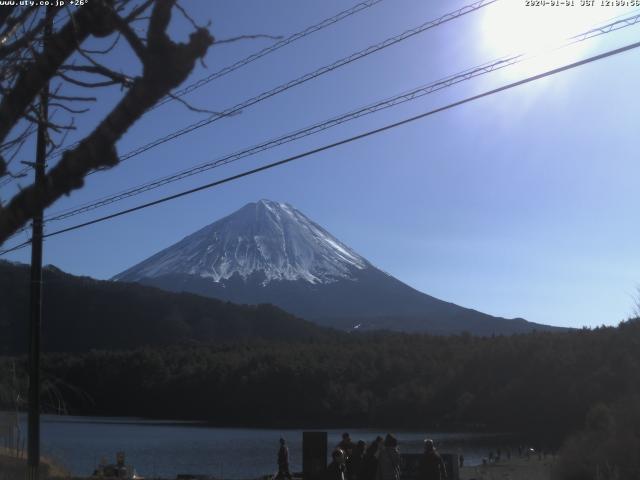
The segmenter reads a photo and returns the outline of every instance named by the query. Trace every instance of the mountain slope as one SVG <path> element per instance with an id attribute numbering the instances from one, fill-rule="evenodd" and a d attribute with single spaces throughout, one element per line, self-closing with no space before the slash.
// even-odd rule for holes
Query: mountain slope
<path id="1" fill-rule="evenodd" d="M 231 215 L 202 229 L 117 276 L 113 280 L 136 280 L 177 273 L 193 275 L 219 282 L 238 276 L 244 279 L 259 271 L 264 275 L 263 284 L 278 280 L 296 281 L 302 280 L 312 284 L 327 283 L 340 279 L 351 278 L 351 269 L 363 270 L 369 263 L 302 214 L 288 205 L 263 200 L 255 204 L 249 204 Z"/>
<path id="2" fill-rule="evenodd" d="M 204 228 L 114 277 L 118 281 L 138 282 L 177 292 L 184 291 L 240 303 L 272 303 L 294 314 L 317 323 L 345 329 L 387 329 L 413 332 L 417 331 L 446 334 L 467 331 L 478 334 L 506 334 L 554 328 L 517 319 L 511 320 L 492 316 L 443 301 L 418 291 L 376 268 L 369 262 L 290 205 L 265 200 L 247 205 L 234 213 Z"/>
<path id="3" fill-rule="evenodd" d="M 51 352 L 79 352 L 94 349 L 124 349 L 151 346 L 172 345 L 178 343 L 216 343 L 257 339 L 299 340 L 330 337 L 335 334 L 308 322 L 297 318 L 271 305 L 247 306 L 236 305 L 187 293 L 172 293 L 146 286 L 96 280 L 86 277 L 78 277 L 64 273 L 54 267 L 47 267 L 44 271 L 43 304 L 43 350 Z M 29 270 L 27 266 L 0 261 L 0 353 L 21 353 L 26 351 L 28 318 Z"/>

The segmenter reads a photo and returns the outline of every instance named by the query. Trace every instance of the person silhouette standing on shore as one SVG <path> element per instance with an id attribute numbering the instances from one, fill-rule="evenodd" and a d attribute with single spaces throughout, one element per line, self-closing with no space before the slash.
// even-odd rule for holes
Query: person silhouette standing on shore
<path id="1" fill-rule="evenodd" d="M 364 455 L 362 468 L 360 474 L 360 480 L 375 480 L 378 463 L 378 455 L 383 444 L 383 438 L 378 435 L 374 442 L 372 442 L 366 450 Z"/>
<path id="2" fill-rule="evenodd" d="M 345 476 L 346 468 L 345 461 L 346 463 L 346 456 L 344 451 L 340 448 L 336 448 L 332 453 L 332 461 L 326 469 L 322 475 L 321 480 L 346 480 Z"/>
<path id="3" fill-rule="evenodd" d="M 344 452 L 347 457 L 351 455 L 356 446 L 352 440 L 348 432 L 344 432 L 342 435 L 342 441 L 336 446 Z"/>
<path id="4" fill-rule="evenodd" d="M 350 461 L 350 473 L 348 470 L 348 474 L 350 474 L 351 480 L 357 480 L 361 479 L 362 469 L 363 471 L 364 458 L 366 447 L 366 443 L 360 439 L 356 445 L 351 456 Z M 347 466 L 349 467 L 349 463 Z"/>
<path id="5" fill-rule="evenodd" d="M 400 476 L 401 463 L 401 459 L 398 447 L 398 442 L 395 436 L 391 434 L 387 434 L 384 441 L 384 445 L 380 450 L 378 454 L 378 465 L 377 469 L 376 480 L 399 480 Z"/>
<path id="6" fill-rule="evenodd" d="M 443 460 L 440 455 L 436 452 L 433 440 L 429 439 L 425 439 L 424 444 L 424 453 L 422 459 L 420 480 L 447 480 L 447 475 L 446 468 Z"/>
<path id="7" fill-rule="evenodd" d="M 346 473 L 345 473 L 347 480 L 352 480 L 353 476 L 353 470 L 352 459 L 353 455 L 356 445 L 351 439 L 350 435 L 347 431 L 342 434 L 342 441 L 336 446 L 344 452 L 345 458 L 345 463 Z"/>
<path id="8" fill-rule="evenodd" d="M 278 453 L 278 457 L 277 461 L 278 465 L 278 472 L 275 478 L 279 480 L 283 478 L 287 478 L 289 480 L 293 480 L 289 470 L 289 452 L 284 438 L 280 438 L 280 447 Z"/>

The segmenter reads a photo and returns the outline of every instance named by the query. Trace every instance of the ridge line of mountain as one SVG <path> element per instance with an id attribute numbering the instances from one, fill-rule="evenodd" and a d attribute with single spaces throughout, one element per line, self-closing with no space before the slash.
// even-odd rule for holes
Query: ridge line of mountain
<path id="1" fill-rule="evenodd" d="M 497 317 L 441 300 L 419 291 L 381 270 L 301 212 L 288 204 L 263 199 L 246 205 L 232 213 L 206 226 L 115 276 L 113 280 L 138 282 L 171 291 L 186 291 L 233 302 L 250 304 L 271 303 L 295 315 L 319 324 L 349 331 L 378 329 L 445 334 L 466 331 L 482 335 L 519 333 L 535 330 L 553 330 L 558 327 L 532 323 L 520 318 L 508 319 Z"/>

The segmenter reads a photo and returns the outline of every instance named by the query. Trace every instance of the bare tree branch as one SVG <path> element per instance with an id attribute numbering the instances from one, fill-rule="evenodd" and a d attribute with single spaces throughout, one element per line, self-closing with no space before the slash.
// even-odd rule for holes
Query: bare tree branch
<path id="1" fill-rule="evenodd" d="M 0 9 L 0 26 L 4 26 L 7 22 L 10 16 L 12 15 L 13 11 L 12 9 Z"/>
<path id="2" fill-rule="evenodd" d="M 0 244 L 27 222 L 39 208 L 47 207 L 61 197 L 82 186 L 86 175 L 93 170 L 116 165 L 118 160 L 115 144 L 130 127 L 151 107 L 186 79 L 194 67 L 197 60 L 205 55 L 214 39 L 205 28 L 198 29 L 191 34 L 187 44 L 173 42 L 166 33 L 175 0 L 156 0 L 152 11 L 147 34 L 148 45 L 140 59 L 143 65 L 143 75 L 135 79 L 131 87 L 121 100 L 96 128 L 74 148 L 64 152 L 61 159 L 46 175 L 42 186 L 30 185 L 12 198 L 6 207 L 0 209 Z M 56 62 L 52 71 L 46 70 L 50 77 L 56 75 L 56 70 L 61 66 L 68 55 L 48 53 Z M 86 38 L 85 31 L 91 30 L 91 25 L 82 25 L 83 31 L 77 32 L 80 38 Z M 2 108 L 5 104 L 4 99 L 0 107 L 0 127 L 5 119 Z M 111 11 L 114 27 L 120 17 Z M 67 53 L 66 46 L 58 38 L 59 46 Z M 51 60 L 42 68 L 51 68 Z M 80 9 L 79 14 L 88 10 Z"/>
<path id="3" fill-rule="evenodd" d="M 98 101 L 96 97 L 71 96 L 66 96 L 57 94 L 53 94 L 49 97 L 53 99 L 72 101 L 78 101 L 93 102 Z"/>
<path id="4" fill-rule="evenodd" d="M 26 177 L 26 173 L 23 173 L 19 172 L 15 174 L 9 171 L 8 171 L 4 174 L 9 176 L 12 178 L 17 179 Z"/>
<path id="5" fill-rule="evenodd" d="M 54 10 L 48 10 L 43 19 L 41 19 L 37 26 L 29 29 L 24 35 L 14 42 L 8 45 L 4 45 L 0 46 L 0 59 L 4 58 L 11 53 L 32 43 L 36 36 L 42 32 L 47 22 L 56 14 Z M 5 44 L 4 40 L 8 37 L 4 37 L 0 43 Z"/>
<path id="6" fill-rule="evenodd" d="M 72 130 L 66 130 L 63 135 L 60 141 L 56 142 L 52 140 L 50 142 L 51 147 L 47 152 L 47 156 L 51 155 L 54 152 L 60 148 L 65 142 L 68 135 L 68 133 Z M 72 121 L 72 126 L 74 125 Z"/>
<path id="7" fill-rule="evenodd" d="M 144 44 L 131 27 L 124 21 L 119 16 L 116 22 L 116 27 L 119 31 L 124 37 L 127 41 L 137 56 L 142 60 L 146 55 L 146 48 Z"/>
<path id="8" fill-rule="evenodd" d="M 176 5 L 175 5 L 178 10 L 183 16 L 193 27 L 197 29 L 199 28 L 203 28 L 203 25 L 198 25 L 195 21 L 188 13 L 180 4 L 176 2 Z"/>
<path id="9" fill-rule="evenodd" d="M 184 106 L 190 110 L 196 113 L 205 113 L 211 115 L 224 115 L 220 112 L 212 111 L 213 110 L 203 109 L 199 108 L 192 105 L 182 98 L 169 92 L 167 96 L 179 102 Z M 239 114 L 242 112 L 238 111 L 226 116 L 234 116 Z"/>
<path id="10" fill-rule="evenodd" d="M 275 40 L 279 40 L 283 38 L 282 36 L 276 36 L 265 34 L 256 34 L 254 35 L 243 35 L 235 37 L 227 38 L 229 39 L 216 40 L 216 45 L 219 44 L 233 43 L 239 41 L 246 40 L 250 40 L 263 38 Z"/>
<path id="11" fill-rule="evenodd" d="M 154 0 L 145 0 L 140 6 L 136 8 L 128 15 L 124 19 L 125 22 L 128 23 L 135 20 L 139 18 L 139 16 L 143 13 L 153 4 Z"/>
<path id="12" fill-rule="evenodd" d="M 65 74 L 60 71 L 57 71 L 56 75 L 68 82 L 74 85 L 85 88 L 96 88 L 110 86 L 115 85 L 121 83 L 115 80 L 111 80 L 99 82 L 88 82 L 77 79 L 69 76 Z"/>
<path id="13" fill-rule="evenodd" d="M 64 130 L 72 130 L 76 128 L 71 125 L 62 125 L 49 121 L 45 121 L 28 113 L 23 116 L 33 123 L 37 125 L 42 125 L 49 129 L 53 130 L 56 132 L 60 132 Z"/>
<path id="14" fill-rule="evenodd" d="M 88 112 L 90 110 L 89 108 L 79 109 L 74 109 L 66 105 L 56 102 L 50 102 L 49 105 L 51 107 L 55 107 L 60 108 L 70 113 L 75 114 L 80 114 Z"/>
<path id="15" fill-rule="evenodd" d="M 93 54 L 102 55 L 110 53 L 117 45 L 122 36 L 121 33 L 117 33 L 117 34 L 113 42 L 109 46 L 104 49 L 100 50 L 94 50 L 82 48 L 79 48 L 79 51 L 89 54 Z"/>
<path id="16" fill-rule="evenodd" d="M 109 84 L 118 83 L 128 87 L 132 84 L 133 80 L 125 75 L 114 71 L 104 66 L 97 64 L 89 66 L 85 65 L 76 66 L 78 65 L 65 65 L 61 67 L 61 71 L 71 71 L 82 72 L 100 75 L 111 79 L 113 81 Z M 97 86 L 103 86 L 102 84 Z M 69 81 L 66 77 L 65 79 Z"/>
<path id="17" fill-rule="evenodd" d="M 51 36 L 46 49 L 34 59 L 33 63 L 28 70 L 20 74 L 14 87 L 8 95 L 4 96 L 0 105 L 0 142 L 4 140 L 17 121 L 23 116 L 27 108 L 31 104 L 46 82 L 55 75 L 57 70 L 72 53 L 77 49 L 78 43 L 83 41 L 92 33 L 104 34 L 103 23 L 105 18 L 111 18 L 111 11 L 107 6 L 107 0 L 91 2 L 74 13 L 70 21 L 60 30 Z M 95 27 L 94 23 L 100 23 L 99 27 Z"/>
<path id="18" fill-rule="evenodd" d="M 29 8 L 24 8 L 19 16 L 14 17 L 10 17 L 14 10 L 10 9 L 2 9 L 8 13 L 6 21 L 6 30 L 0 36 L 0 44 L 4 45 L 8 40 L 12 36 L 16 33 L 21 26 L 23 26 L 29 16 L 37 12 L 37 9 Z"/>
<path id="19" fill-rule="evenodd" d="M 30 135 L 34 133 L 34 129 L 33 124 L 28 124 L 22 133 L 18 134 L 15 138 L 1 145 L 0 146 L 0 151 L 5 151 L 12 148 L 15 144 L 19 143 L 24 139 L 28 138 Z"/>

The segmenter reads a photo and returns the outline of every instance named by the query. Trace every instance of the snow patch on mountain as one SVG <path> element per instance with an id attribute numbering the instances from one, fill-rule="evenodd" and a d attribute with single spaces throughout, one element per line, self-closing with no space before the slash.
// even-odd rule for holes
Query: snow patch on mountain
<path id="1" fill-rule="evenodd" d="M 145 277 L 152 278 L 167 274 L 189 274 L 221 282 L 237 275 L 245 279 L 256 274 L 264 276 L 263 285 L 276 280 L 302 280 L 313 284 L 334 282 L 340 279 L 355 279 L 353 272 L 371 266 L 367 261 L 292 206 L 268 200 L 263 200 L 247 205 L 230 215 L 186 237 L 181 241 L 114 277 L 115 280 L 137 281 Z"/>

